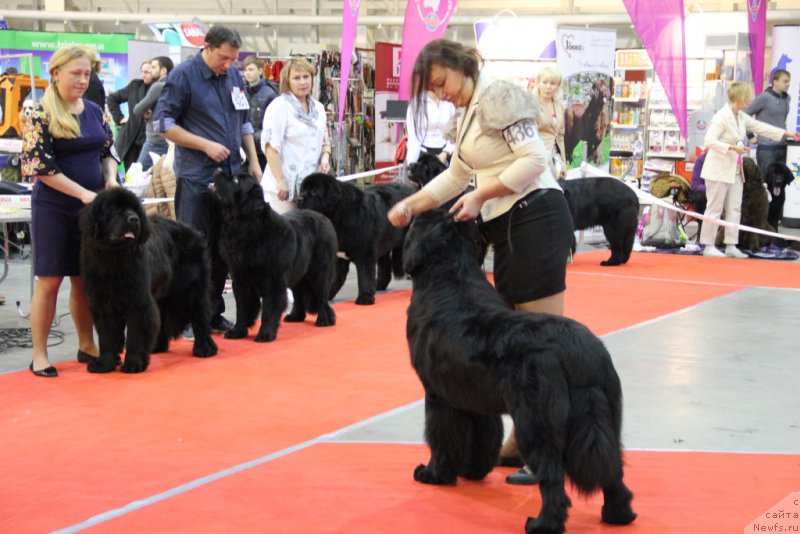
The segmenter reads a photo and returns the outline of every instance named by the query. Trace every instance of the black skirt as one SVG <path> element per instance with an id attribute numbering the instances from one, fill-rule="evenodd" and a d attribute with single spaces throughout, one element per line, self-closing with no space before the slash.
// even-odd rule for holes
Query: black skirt
<path id="1" fill-rule="evenodd" d="M 513 208 L 502 215 L 483 224 L 484 233 L 494 248 L 494 277 L 496 289 L 510 305 L 533 301 L 561 293 L 566 289 L 566 267 L 574 236 L 573 223 L 565 197 L 561 191 L 554 189 L 541 189 L 531 193 L 516 203 Z"/>

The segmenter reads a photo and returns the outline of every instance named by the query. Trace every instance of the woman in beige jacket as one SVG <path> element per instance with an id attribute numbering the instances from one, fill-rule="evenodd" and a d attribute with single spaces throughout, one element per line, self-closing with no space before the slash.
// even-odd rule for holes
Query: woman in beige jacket
<path id="1" fill-rule="evenodd" d="M 538 124 L 539 134 L 547 150 L 553 157 L 555 173 L 557 178 L 563 178 L 566 173 L 566 164 L 564 137 L 565 133 L 564 108 L 560 95 L 562 80 L 562 75 L 555 67 L 545 66 L 537 74 L 536 85 L 533 93 L 538 102 L 540 109 Z"/>
<path id="2" fill-rule="evenodd" d="M 785 137 L 796 139 L 795 133 L 777 128 L 752 118 L 743 112 L 753 97 L 753 90 L 750 85 L 742 82 L 733 82 L 728 89 L 729 102 L 716 113 L 712 119 L 705 138 L 705 146 L 708 151 L 701 175 L 706 184 L 707 199 L 706 216 L 717 219 L 724 213 L 724 221 L 738 225 L 740 221 L 743 185 L 742 158 L 750 152 L 745 143 L 747 130 L 778 141 Z M 724 238 L 725 252 L 720 251 L 714 246 L 718 225 L 706 221 L 701 230 L 700 243 L 705 246 L 703 256 L 715 257 L 748 258 L 737 248 L 739 228 L 726 226 Z"/>

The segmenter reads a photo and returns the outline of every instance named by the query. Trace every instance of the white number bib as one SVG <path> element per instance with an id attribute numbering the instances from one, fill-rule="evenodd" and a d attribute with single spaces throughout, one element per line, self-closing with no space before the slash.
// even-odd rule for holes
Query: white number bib
<path id="1" fill-rule="evenodd" d="M 233 87 L 231 95 L 233 104 L 235 109 L 240 111 L 243 110 L 249 110 L 250 107 L 245 94 L 239 87 Z"/>
<path id="2" fill-rule="evenodd" d="M 538 139 L 539 139 L 536 123 L 530 119 L 525 119 L 515 123 L 503 130 L 503 137 L 513 152 L 524 146 Z"/>

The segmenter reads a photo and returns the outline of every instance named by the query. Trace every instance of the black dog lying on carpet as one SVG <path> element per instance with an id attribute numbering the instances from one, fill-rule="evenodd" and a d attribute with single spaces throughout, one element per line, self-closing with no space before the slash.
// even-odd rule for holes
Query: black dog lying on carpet
<path id="1" fill-rule="evenodd" d="M 613 524 L 629 524 L 636 516 L 630 505 L 633 495 L 624 484 L 620 435 L 622 419 L 622 395 L 620 381 L 604 344 L 583 325 L 564 317 L 512 311 L 487 281 L 476 260 L 474 225 L 458 223 L 439 210 L 417 215 L 407 235 L 404 251 L 404 264 L 414 283 L 408 312 L 407 333 L 412 363 L 425 389 L 425 435 L 432 452 L 428 465 L 419 465 L 413 473 L 416 481 L 429 484 L 454 484 L 459 476 L 472 480 L 482 480 L 495 466 L 503 437 L 501 414 L 509 413 L 515 425 L 519 454 L 538 476 L 542 502 L 540 516 L 526 521 L 526 533 L 563 533 L 570 501 L 564 490 L 565 474 L 582 494 L 603 490 L 602 521 Z"/>
<path id="2" fill-rule="evenodd" d="M 767 231 L 775 232 L 776 228 L 770 225 L 767 220 L 769 209 L 769 201 L 768 194 L 764 186 L 764 177 L 753 158 L 743 157 L 742 164 L 744 176 L 740 224 Z M 743 249 L 755 252 L 773 243 L 772 237 L 741 230 L 738 237 L 738 246 Z"/>
<path id="3" fill-rule="evenodd" d="M 779 163 L 773 163 L 768 166 L 764 180 L 773 199 L 769 202 L 769 210 L 767 220 L 772 227 L 777 229 L 782 218 L 786 195 L 785 190 L 788 185 L 791 184 L 795 177 L 791 170 L 785 164 Z"/>
<path id="4" fill-rule="evenodd" d="M 325 217 L 307 210 L 294 210 L 280 216 L 265 202 L 262 188 L 256 179 L 244 172 L 235 176 L 219 171 L 213 176 L 213 189 L 222 209 L 223 219 L 219 250 L 230 268 L 237 311 L 236 323 L 224 336 L 228 339 L 244 338 L 261 311 L 261 325 L 255 338 L 257 342 L 275 341 L 281 315 L 287 305 L 287 287 L 292 289 L 294 300 L 292 311 L 283 319 L 288 322 L 303 322 L 307 312 L 317 314 L 315 325 L 321 327 L 334 325 L 336 316 L 328 301 L 329 292 L 334 279 L 337 244 L 334 228 Z"/>
<path id="5" fill-rule="evenodd" d="M 610 259 L 600 262 L 604 266 L 614 266 L 626 263 L 629 259 L 633 246 L 638 222 L 639 202 L 635 192 L 619 179 L 607 177 L 589 177 L 572 180 L 559 180 L 569 206 L 575 229 L 580 230 L 602 225 L 611 253 Z"/>
<path id="6" fill-rule="evenodd" d="M 337 275 L 329 296 L 333 299 L 345 282 L 350 262 L 355 263 L 358 280 L 358 295 L 354 303 L 360 305 L 371 305 L 375 303 L 375 291 L 387 289 L 393 272 L 398 279 L 404 275 L 402 268 L 402 247 L 405 230 L 393 227 L 387 219 L 387 213 L 393 205 L 414 192 L 410 185 L 393 183 L 371 186 L 364 191 L 349 183 L 339 181 L 331 175 L 316 173 L 305 178 L 301 185 L 298 206 L 303 209 L 316 211 L 326 216 L 333 223 L 338 241 L 339 250 L 345 254 L 347 259 L 338 258 Z"/>
<path id="7" fill-rule="evenodd" d="M 218 349 L 210 334 L 210 268 L 204 238 L 186 226 L 159 216 L 146 217 L 140 201 L 133 193 L 121 187 L 100 192 L 81 214 L 81 275 L 99 338 L 100 358 L 90 360 L 87 366 L 89 372 L 104 373 L 113 371 L 120 361 L 119 357 L 124 345 L 126 350 L 122 372 L 135 373 L 146 371 L 151 354 L 168 350 L 169 340 L 178 337 L 186 324 L 191 323 L 195 336 L 193 354 L 199 357 L 215 356 Z"/>

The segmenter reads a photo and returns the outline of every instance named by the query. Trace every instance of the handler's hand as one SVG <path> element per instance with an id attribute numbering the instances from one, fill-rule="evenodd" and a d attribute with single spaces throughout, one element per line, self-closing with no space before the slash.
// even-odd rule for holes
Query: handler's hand
<path id="1" fill-rule="evenodd" d="M 473 220 L 479 215 L 483 202 L 483 201 L 477 191 L 472 191 L 459 198 L 450 210 L 450 214 L 454 214 L 454 220 L 458 222 L 464 222 Z"/>
<path id="2" fill-rule="evenodd" d="M 125 125 L 128 121 L 128 117 L 124 117 L 120 120 L 119 125 Z"/>
<path id="3" fill-rule="evenodd" d="M 288 188 L 284 180 L 276 180 L 277 190 L 277 196 L 279 200 L 283 201 L 287 201 L 289 196 Z"/>
<path id="4" fill-rule="evenodd" d="M 87 205 L 93 201 L 97 195 L 95 192 L 87 190 L 83 192 L 79 198 L 83 204 Z"/>
<path id="5" fill-rule="evenodd" d="M 750 152 L 749 148 L 741 146 L 732 146 L 732 150 L 737 153 L 741 155 L 746 155 Z"/>
<path id="6" fill-rule="evenodd" d="M 404 201 L 400 201 L 391 208 L 387 215 L 387 217 L 391 224 L 396 227 L 405 227 L 411 222 L 412 216 L 411 210 Z"/>
<path id="7" fill-rule="evenodd" d="M 218 163 L 223 161 L 229 157 L 230 151 L 224 146 L 218 143 L 209 140 L 204 151 L 209 158 Z"/>
<path id="8" fill-rule="evenodd" d="M 323 155 L 319 167 L 319 171 L 324 174 L 329 174 L 331 169 L 329 158 Z"/>

